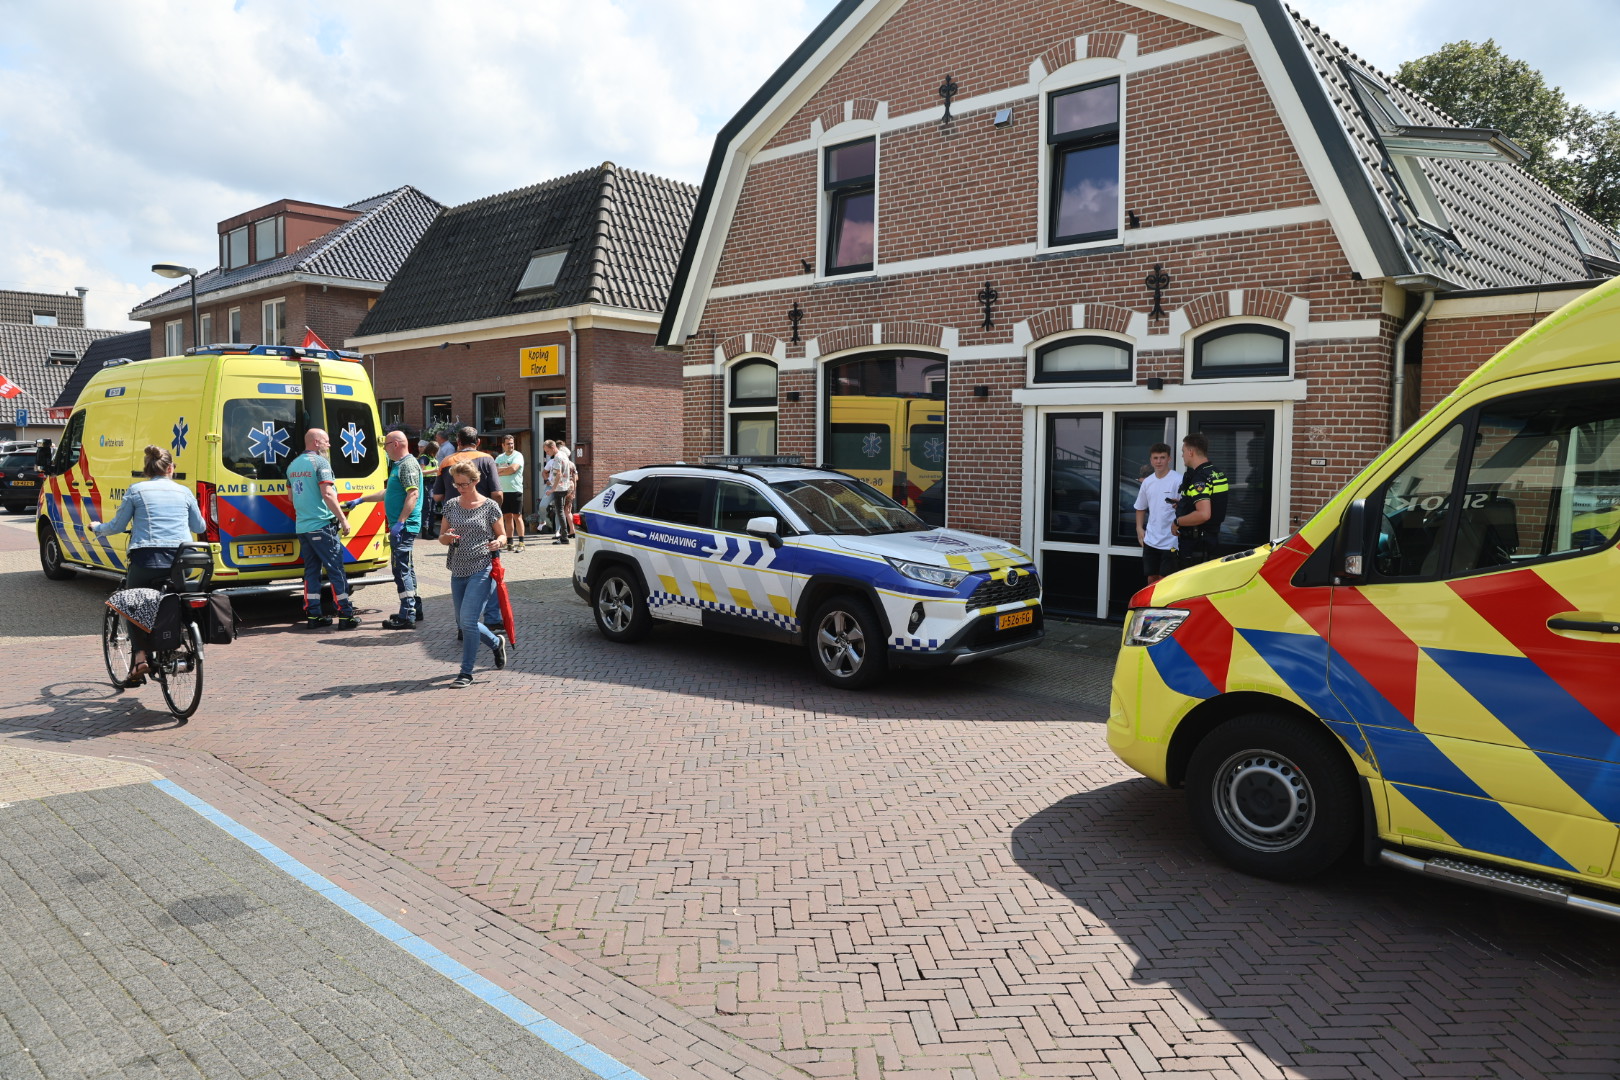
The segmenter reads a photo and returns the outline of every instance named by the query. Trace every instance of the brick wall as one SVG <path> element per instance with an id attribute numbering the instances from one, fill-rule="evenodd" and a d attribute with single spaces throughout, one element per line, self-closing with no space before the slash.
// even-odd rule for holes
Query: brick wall
<path id="1" fill-rule="evenodd" d="M 1429 320 L 1423 328 L 1420 398 L 1422 410 L 1426 412 L 1453 390 L 1460 382 L 1512 341 L 1544 318 L 1548 313 L 1519 313 Z M 1572 292 L 1566 298 L 1573 299 L 1576 294 Z"/>
<path id="2" fill-rule="evenodd" d="M 213 318 L 211 339 L 203 344 L 229 342 L 229 310 L 240 309 L 242 325 L 241 341 L 252 344 L 264 344 L 263 305 L 265 301 L 281 298 L 286 300 L 284 344 L 297 346 L 303 343 L 306 326 L 311 327 L 331 348 L 342 348 L 342 342 L 353 335 L 378 294 L 363 290 L 293 284 L 284 287 L 224 300 L 211 299 L 208 295 L 199 296 L 198 318 L 211 314 Z M 167 323 L 178 319 L 182 324 L 185 348 L 194 346 L 189 300 L 179 312 L 166 315 L 151 323 L 153 356 L 166 355 L 165 328 Z"/>

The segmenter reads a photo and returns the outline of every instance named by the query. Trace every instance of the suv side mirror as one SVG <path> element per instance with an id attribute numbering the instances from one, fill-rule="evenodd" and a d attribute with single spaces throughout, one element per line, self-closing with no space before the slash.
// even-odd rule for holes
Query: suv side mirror
<path id="1" fill-rule="evenodd" d="M 43 439 L 37 444 L 36 455 L 36 469 L 41 472 L 50 473 L 53 459 L 53 448 L 51 440 Z"/>
<path id="2" fill-rule="evenodd" d="M 761 537 L 767 541 L 772 548 L 778 548 L 782 546 L 779 521 L 775 516 L 759 516 L 748 520 L 745 531 L 750 535 Z"/>
<path id="3" fill-rule="evenodd" d="M 1342 553 L 1338 576 L 1341 582 L 1345 579 L 1359 580 L 1365 576 L 1365 557 L 1367 525 L 1366 504 L 1364 499 L 1357 499 L 1351 503 L 1344 520 L 1343 539 L 1340 549 Z"/>

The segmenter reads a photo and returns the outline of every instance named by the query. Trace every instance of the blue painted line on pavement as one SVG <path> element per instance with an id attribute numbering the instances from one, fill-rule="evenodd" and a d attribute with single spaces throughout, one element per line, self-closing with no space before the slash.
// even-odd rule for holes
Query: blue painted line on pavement
<path id="1" fill-rule="evenodd" d="M 647 1080 L 646 1077 L 578 1037 L 489 980 L 466 967 L 226 815 L 167 779 L 158 779 L 152 784 L 256 851 L 276 867 L 322 895 L 378 933 L 420 959 L 585 1068 L 606 1080 Z"/>

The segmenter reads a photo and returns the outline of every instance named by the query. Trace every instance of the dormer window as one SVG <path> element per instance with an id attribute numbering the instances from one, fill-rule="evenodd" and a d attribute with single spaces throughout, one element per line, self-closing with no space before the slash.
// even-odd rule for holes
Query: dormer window
<path id="1" fill-rule="evenodd" d="M 224 234 L 221 238 L 221 263 L 227 270 L 242 267 L 249 263 L 249 231 L 246 225 Z"/>
<path id="2" fill-rule="evenodd" d="M 534 293 L 554 288 L 568 253 L 567 247 L 536 252 L 532 255 L 527 268 L 520 281 L 516 291 L 519 296 L 528 293 Z"/>
<path id="3" fill-rule="evenodd" d="M 44 311 L 35 311 L 31 313 L 31 319 L 32 325 L 39 326 L 58 326 L 58 317 L 54 312 Z"/>
<path id="4" fill-rule="evenodd" d="M 283 254 L 284 242 L 283 216 L 278 215 L 260 220 L 252 226 L 254 233 L 254 245 L 253 262 L 263 262 Z"/>

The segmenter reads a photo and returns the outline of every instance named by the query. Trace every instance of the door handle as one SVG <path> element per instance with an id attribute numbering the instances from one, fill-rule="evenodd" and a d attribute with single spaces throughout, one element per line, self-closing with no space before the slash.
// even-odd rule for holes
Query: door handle
<path id="1" fill-rule="evenodd" d="M 633 529 L 628 529 L 628 534 L 633 537 L 643 539 L 647 538 L 648 534 L 644 532 Z"/>
<path id="2" fill-rule="evenodd" d="M 1582 618 L 1554 617 L 1547 620 L 1548 629 L 1607 634 L 1620 634 L 1620 622 Z"/>

